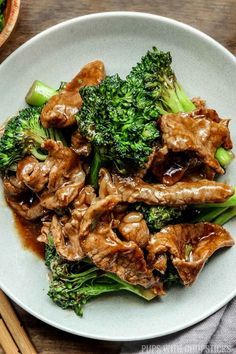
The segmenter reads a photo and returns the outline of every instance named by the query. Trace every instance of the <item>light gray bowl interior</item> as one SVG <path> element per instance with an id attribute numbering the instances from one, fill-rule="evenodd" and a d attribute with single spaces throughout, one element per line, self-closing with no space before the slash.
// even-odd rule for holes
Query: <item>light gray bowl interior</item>
<path id="1" fill-rule="evenodd" d="M 217 43 L 205 35 L 189 27 L 168 19 L 146 14 L 116 12 L 87 16 L 69 21 L 54 27 L 38 35 L 15 52 L 0 67 L 0 122 L 2 123 L 24 105 L 24 97 L 33 80 L 38 79 L 58 88 L 60 81 L 70 80 L 84 64 L 95 59 L 104 60 L 108 74 L 118 73 L 124 76 L 146 51 L 153 46 L 166 50 L 170 50 L 173 56 L 174 68 L 179 79 L 190 96 L 200 96 L 206 99 L 208 106 L 213 107 L 224 117 L 232 117 L 231 130 L 234 142 L 236 131 L 236 122 L 235 118 L 236 106 L 235 96 L 236 88 L 236 62 L 234 57 Z M 4 291 L 21 306 L 35 316 L 52 325 L 72 333 L 92 338 L 114 340 L 136 340 L 161 336 L 187 327 L 205 318 L 221 307 L 236 294 L 236 247 L 220 252 L 212 258 L 202 272 L 198 280 L 192 287 L 184 289 L 174 289 L 161 299 L 148 303 L 133 296 L 124 294 L 100 297 L 86 306 L 83 318 L 79 318 L 72 311 L 65 311 L 54 305 L 46 295 L 48 287 L 47 270 L 42 261 L 23 248 L 16 232 L 11 212 L 6 204 L 1 189 L 0 200 L 0 285 Z M 223 180 L 235 185 L 235 162 L 233 162 Z M 227 228 L 235 238 L 236 220 L 228 223 Z"/>

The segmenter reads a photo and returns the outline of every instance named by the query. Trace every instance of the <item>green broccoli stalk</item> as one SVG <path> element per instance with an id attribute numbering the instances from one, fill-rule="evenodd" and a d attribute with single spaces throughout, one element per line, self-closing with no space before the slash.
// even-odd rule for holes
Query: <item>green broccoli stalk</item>
<path id="1" fill-rule="evenodd" d="M 68 262 L 59 257 L 55 249 L 52 245 L 47 245 L 45 252 L 45 263 L 49 268 L 51 272 L 51 281 L 48 293 L 49 297 L 58 305 L 64 309 L 73 309 L 77 315 L 82 316 L 83 314 L 83 306 L 90 300 L 102 294 L 123 291 L 127 291 L 135 294 L 149 301 L 156 296 L 151 290 L 145 289 L 140 286 L 134 286 L 122 280 L 114 274 L 108 273 L 101 270 L 92 264 L 89 260 L 85 260 L 78 262 Z"/>
<path id="2" fill-rule="evenodd" d="M 135 210 L 136 210 L 142 213 L 147 224 L 151 231 L 152 232 L 156 232 L 158 231 L 169 224 L 174 224 L 178 222 L 182 216 L 183 214 L 184 208 L 180 208 L 167 206 L 152 206 L 142 203 L 138 203 L 134 205 Z"/>
<path id="3" fill-rule="evenodd" d="M 234 155 L 232 151 L 231 150 L 227 150 L 222 147 L 219 147 L 216 152 L 215 157 L 223 168 L 227 167 L 232 161 L 234 159 Z"/>
<path id="4" fill-rule="evenodd" d="M 193 206 L 197 215 L 193 220 L 193 222 L 197 222 L 206 221 L 215 223 L 221 225 L 223 225 L 231 219 L 236 216 L 236 186 L 235 188 L 235 192 L 226 202 L 220 203 L 200 204 Z"/>
<path id="5" fill-rule="evenodd" d="M 52 139 L 57 141 L 61 141 L 66 145 L 64 138 L 60 130 L 52 128 L 47 129 L 43 128 L 40 122 L 40 115 L 41 109 L 37 108 L 27 108 L 22 110 L 15 116 L 10 119 L 6 125 L 4 132 L 0 140 L 0 170 L 15 169 L 16 163 L 26 155 L 31 154 L 41 161 L 45 160 L 47 156 L 47 152 L 41 148 L 42 143 L 47 139 Z"/>
<path id="6" fill-rule="evenodd" d="M 58 93 L 59 92 L 55 90 L 42 82 L 38 80 L 35 80 L 29 90 L 25 98 L 26 103 L 32 106 L 39 107 L 45 104 L 50 98 Z"/>
<path id="7" fill-rule="evenodd" d="M 222 213 L 212 221 L 215 223 L 221 225 L 223 225 L 229 221 L 236 216 L 236 206 L 232 207 L 231 207 L 226 210 L 226 211 Z"/>

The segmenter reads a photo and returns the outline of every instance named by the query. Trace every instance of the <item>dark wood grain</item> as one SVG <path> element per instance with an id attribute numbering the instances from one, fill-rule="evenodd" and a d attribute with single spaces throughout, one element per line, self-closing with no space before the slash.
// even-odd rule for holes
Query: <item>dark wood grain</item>
<path id="1" fill-rule="evenodd" d="M 55 24 L 74 17 L 96 12 L 121 10 L 126 11 L 139 11 L 152 13 L 173 18 L 196 27 L 214 38 L 236 55 L 236 5 L 235 0 L 167 0 L 81 0 L 42 0 L 38 1 L 30 0 L 22 0 L 20 17 L 14 33 L 6 44 L 0 50 L 0 63 L 18 47 L 33 36 L 45 29 Z M 39 354 L 59 354 L 63 353 L 70 354 L 112 354 L 119 353 L 121 344 L 109 342 L 91 340 L 78 337 L 62 332 L 47 325 L 28 314 L 17 306 L 15 306 L 18 314 L 23 324 L 27 330 Z M 0 349 L 0 354 L 4 352 Z"/>

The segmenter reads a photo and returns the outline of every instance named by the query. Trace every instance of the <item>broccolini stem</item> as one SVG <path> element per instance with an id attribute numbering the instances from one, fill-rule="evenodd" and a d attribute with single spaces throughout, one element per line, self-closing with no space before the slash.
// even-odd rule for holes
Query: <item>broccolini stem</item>
<path id="1" fill-rule="evenodd" d="M 49 86 L 38 80 L 35 80 L 32 85 L 27 94 L 25 98 L 26 103 L 32 106 L 37 106 L 37 107 L 41 106 L 47 102 L 51 97 L 57 94 L 57 91 Z"/>
<path id="2" fill-rule="evenodd" d="M 50 139 L 57 141 L 61 141 L 64 146 L 68 146 L 67 145 L 66 141 L 61 131 L 59 130 L 61 129 L 48 128 L 49 135 Z"/>
<path id="3" fill-rule="evenodd" d="M 224 213 L 220 215 L 215 219 L 214 218 L 214 223 L 216 224 L 223 225 L 229 221 L 231 219 L 236 216 L 236 206 L 234 207 L 228 208 L 228 210 Z"/>
<path id="4" fill-rule="evenodd" d="M 89 179 L 89 184 L 93 186 L 96 190 L 98 187 L 98 185 L 99 171 L 102 166 L 102 160 L 100 155 L 96 148 L 95 147 L 94 152 L 93 159 L 91 165 Z"/>
<path id="5" fill-rule="evenodd" d="M 192 101 L 190 100 L 179 83 L 177 83 L 176 86 L 176 92 L 180 102 L 181 102 L 183 109 L 184 112 L 190 112 L 194 110 L 196 108 Z"/>
<path id="6" fill-rule="evenodd" d="M 184 109 L 176 93 L 175 89 L 170 89 L 165 93 L 163 93 L 163 98 L 165 99 L 161 101 L 163 101 L 164 105 L 167 104 L 171 111 L 171 112 L 176 113 L 180 112 L 184 112 Z"/>
<path id="7" fill-rule="evenodd" d="M 230 164 L 234 157 L 234 155 L 232 151 L 231 150 L 227 150 L 222 147 L 219 147 L 216 152 L 215 157 L 218 161 L 222 167 L 225 167 Z"/>
<path id="8" fill-rule="evenodd" d="M 206 213 L 200 213 L 194 220 L 194 222 L 210 222 L 214 220 L 217 217 L 225 212 L 228 208 L 229 207 L 226 207 L 222 208 L 212 208 Z"/>
<path id="9" fill-rule="evenodd" d="M 125 290 L 133 293 L 149 301 L 153 299 L 153 298 L 157 296 L 154 293 L 151 289 L 146 289 L 140 286 L 136 285 L 135 286 L 124 281 L 114 274 L 110 273 L 107 273 L 103 276 L 110 279 L 111 279 L 117 283 L 121 284 L 120 285 L 120 290 Z"/>
<path id="10" fill-rule="evenodd" d="M 35 148 L 32 148 L 31 152 L 34 157 L 35 155 L 36 159 L 38 159 L 40 161 L 45 161 L 48 155 L 46 154 L 45 156 L 43 153 L 37 152 L 39 151 Z"/>

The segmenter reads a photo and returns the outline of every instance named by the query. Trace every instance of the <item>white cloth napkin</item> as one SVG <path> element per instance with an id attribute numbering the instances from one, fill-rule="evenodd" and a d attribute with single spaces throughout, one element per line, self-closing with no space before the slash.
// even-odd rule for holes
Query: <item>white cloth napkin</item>
<path id="1" fill-rule="evenodd" d="M 236 298 L 233 300 L 214 314 L 198 324 L 172 335 L 145 341 L 131 342 L 127 342 L 122 345 L 120 354 L 201 354 L 225 354 L 223 353 L 232 354 L 236 354 Z"/>

